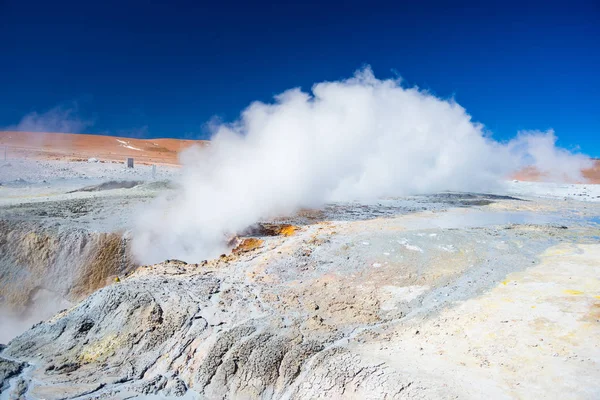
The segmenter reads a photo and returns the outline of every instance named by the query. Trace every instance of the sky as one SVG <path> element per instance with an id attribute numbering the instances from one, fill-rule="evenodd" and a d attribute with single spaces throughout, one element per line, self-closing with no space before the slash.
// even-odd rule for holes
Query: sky
<path id="1" fill-rule="evenodd" d="M 356 1 L 300 2 L 111 1 L 95 2 L 0 0 L 0 128 L 18 125 L 25 115 L 41 115 L 49 111 L 80 121 L 73 128 L 84 132 L 137 137 L 208 138 L 207 123 L 214 118 L 233 122 L 253 100 L 271 101 L 273 96 L 295 86 L 309 92 L 314 83 L 344 79 L 368 64 L 379 79 L 401 76 L 407 86 L 417 86 L 441 98 L 454 98 L 477 121 L 482 122 L 498 141 L 509 140 L 520 130 L 555 129 L 559 145 L 600 158 L 600 3 L 596 1 L 490 2 L 433 1 L 405 2 Z"/>

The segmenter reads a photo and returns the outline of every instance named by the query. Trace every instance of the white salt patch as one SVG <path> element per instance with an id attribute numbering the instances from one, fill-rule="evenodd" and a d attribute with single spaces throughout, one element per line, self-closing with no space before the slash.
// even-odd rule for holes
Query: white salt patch
<path id="1" fill-rule="evenodd" d="M 408 243 L 408 240 L 404 239 L 396 241 L 407 249 L 413 251 L 415 251 L 423 253 L 423 250 L 419 247 Z"/>
<path id="2" fill-rule="evenodd" d="M 405 245 L 405 246 L 408 250 L 415 251 L 423 253 L 423 249 L 420 248 L 420 247 L 413 245 Z"/>
<path id="3" fill-rule="evenodd" d="M 370 243 L 366 241 L 364 242 L 362 242 L 362 244 L 367 246 L 371 244 Z"/>
<path id="4" fill-rule="evenodd" d="M 438 247 L 442 250 L 453 253 L 457 251 L 457 249 L 452 245 L 441 245 Z"/>
<path id="5" fill-rule="evenodd" d="M 375 268 L 379 268 L 383 265 L 380 263 L 374 263 L 371 265 Z"/>
<path id="6" fill-rule="evenodd" d="M 385 252 L 383 253 L 385 256 L 389 256 L 391 254 L 389 252 Z"/>

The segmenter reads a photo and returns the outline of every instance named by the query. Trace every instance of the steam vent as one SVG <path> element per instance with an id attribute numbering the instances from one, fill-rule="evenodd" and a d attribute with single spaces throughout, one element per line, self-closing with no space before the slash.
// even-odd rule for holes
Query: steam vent
<path id="1" fill-rule="evenodd" d="M 0 400 L 600 400 L 600 1 L 384 1 L 278 1 L 0 1 Z"/>
<path id="2" fill-rule="evenodd" d="M 382 198 L 376 201 L 329 202 L 318 208 L 304 208 L 251 223 L 234 233 L 221 235 L 208 258 L 167 257 L 161 263 L 140 263 L 138 239 L 147 223 L 174 224 L 146 212 L 167 199 L 180 198 L 181 168 L 141 164 L 129 170 L 120 162 L 18 159 L 3 163 L 0 233 L 1 350 L 0 354 L 1 398 L 61 399 L 198 398 L 270 398 L 274 399 L 335 398 L 526 398 L 547 396 L 549 388 L 567 397 L 592 398 L 598 393 L 600 316 L 600 244 L 600 190 L 594 185 L 507 181 L 503 194 L 443 192 L 426 195 Z M 580 382 L 567 390 L 555 385 L 558 370 L 563 381 Z M 163 218 L 172 218 L 173 208 L 161 211 Z"/>

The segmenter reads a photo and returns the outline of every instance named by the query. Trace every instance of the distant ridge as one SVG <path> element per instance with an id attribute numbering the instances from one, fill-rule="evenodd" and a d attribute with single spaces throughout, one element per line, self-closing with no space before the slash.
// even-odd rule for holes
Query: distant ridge
<path id="1" fill-rule="evenodd" d="M 4 147 L 6 147 L 7 158 L 24 158 L 47 159 L 76 160 L 84 161 L 94 157 L 101 162 L 124 162 L 127 157 L 133 157 L 136 163 L 149 164 L 160 164 L 179 165 L 178 153 L 192 145 L 205 146 L 210 142 L 206 140 L 189 140 L 168 138 L 152 139 L 140 139 L 92 134 L 56 133 L 10 131 L 0 131 L 0 162 L 4 157 Z M 541 181 L 545 180 L 543 175 L 533 168 L 526 168 L 507 178 L 525 181 Z M 588 182 L 577 182 L 582 183 L 600 184 L 600 158 L 594 158 L 594 167 L 581 171 Z"/>
<path id="2" fill-rule="evenodd" d="M 8 131 L 0 131 L 0 160 L 4 159 L 5 146 L 8 158 L 62 159 L 67 160 L 86 160 L 92 157 L 104 162 L 124 161 L 128 157 L 133 157 L 137 163 L 152 164 L 179 164 L 178 156 L 179 152 L 193 145 L 205 146 L 209 141 L 165 138 L 157 139 L 140 139 L 90 134 L 36 132 Z"/>

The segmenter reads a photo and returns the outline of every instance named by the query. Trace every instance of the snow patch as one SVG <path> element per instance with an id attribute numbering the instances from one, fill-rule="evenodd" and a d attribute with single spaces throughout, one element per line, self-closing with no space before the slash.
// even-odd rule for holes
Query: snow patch
<path id="1" fill-rule="evenodd" d="M 120 143 L 121 147 L 127 148 L 132 150 L 141 151 L 143 150 L 135 147 L 130 145 L 128 141 L 124 141 L 119 139 L 115 139 L 118 140 L 116 141 Z"/>

